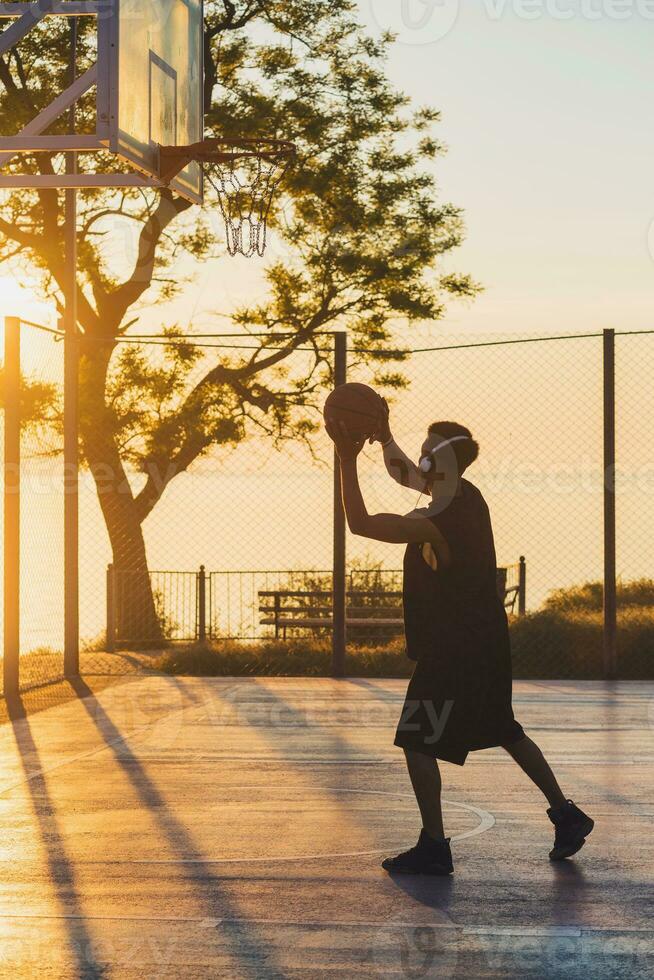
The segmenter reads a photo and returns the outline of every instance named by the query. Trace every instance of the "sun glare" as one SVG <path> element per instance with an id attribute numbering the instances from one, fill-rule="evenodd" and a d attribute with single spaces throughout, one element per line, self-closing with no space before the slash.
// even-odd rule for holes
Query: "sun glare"
<path id="1" fill-rule="evenodd" d="M 0 317 L 13 316 L 18 316 L 24 319 L 50 326 L 55 326 L 56 314 L 54 307 L 39 300 L 31 288 L 23 286 L 12 277 L 6 276 L 0 276 Z"/>

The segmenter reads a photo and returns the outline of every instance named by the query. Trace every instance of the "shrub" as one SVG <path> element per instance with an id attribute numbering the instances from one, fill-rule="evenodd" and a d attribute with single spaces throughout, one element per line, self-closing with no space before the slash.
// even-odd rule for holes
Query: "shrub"
<path id="1" fill-rule="evenodd" d="M 601 612 L 603 605 L 603 587 L 601 582 L 589 582 L 581 585 L 555 590 L 549 594 L 544 603 L 544 609 L 564 612 L 569 611 L 592 611 Z M 617 587 L 617 602 L 619 607 L 634 606 L 654 607 L 654 580 L 643 578 L 626 582 L 619 581 Z"/>

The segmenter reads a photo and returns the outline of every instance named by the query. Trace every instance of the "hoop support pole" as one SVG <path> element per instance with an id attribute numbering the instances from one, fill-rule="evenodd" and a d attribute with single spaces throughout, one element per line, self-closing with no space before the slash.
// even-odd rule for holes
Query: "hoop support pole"
<path id="1" fill-rule="evenodd" d="M 98 72 L 97 64 L 94 64 L 85 72 L 77 78 L 45 108 L 24 127 L 17 136 L 22 138 L 40 135 L 60 116 L 73 105 L 91 88 L 97 84 Z M 0 166 L 5 164 L 16 154 L 10 149 L 8 153 L 0 153 Z M 70 140 L 70 134 L 65 138 Z M 8 184 L 4 186 L 13 186 Z"/>
<path id="2" fill-rule="evenodd" d="M 65 284 L 64 292 L 65 314 L 63 319 L 64 335 L 64 675 L 67 679 L 79 675 L 79 432 L 79 353 L 77 315 L 77 190 L 71 187 L 65 191 Z M 70 71 L 73 84 L 75 80 L 77 45 L 77 20 L 70 21 L 71 42 Z M 77 171 L 77 155 L 72 151 L 66 157 L 66 172 L 73 177 Z M 69 129 L 74 132 L 75 124 L 75 108 L 73 103 L 69 111 Z"/>
<path id="3" fill-rule="evenodd" d="M 21 389 L 20 370 L 20 320 L 15 317 L 5 317 L 4 356 L 5 383 L 4 406 L 4 598 L 3 679 L 5 697 L 18 695 L 19 687 L 20 615 L 20 396 Z"/>

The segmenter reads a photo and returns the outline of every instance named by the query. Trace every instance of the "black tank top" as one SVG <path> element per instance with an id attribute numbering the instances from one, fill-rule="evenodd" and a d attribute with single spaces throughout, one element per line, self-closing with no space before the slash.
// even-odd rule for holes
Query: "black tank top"
<path id="1" fill-rule="evenodd" d="M 463 639 L 469 652 L 472 645 L 488 643 L 488 628 L 499 627 L 502 634 L 506 629 L 506 614 L 497 590 L 496 554 L 489 511 L 481 492 L 467 480 L 461 479 L 458 492 L 441 512 L 429 516 L 448 543 L 451 555 L 451 565 L 432 569 L 422 544 L 409 543 L 404 558 L 403 599 L 407 655 L 414 660 L 434 655 L 435 649 L 446 655 L 449 646 L 459 647 Z"/>

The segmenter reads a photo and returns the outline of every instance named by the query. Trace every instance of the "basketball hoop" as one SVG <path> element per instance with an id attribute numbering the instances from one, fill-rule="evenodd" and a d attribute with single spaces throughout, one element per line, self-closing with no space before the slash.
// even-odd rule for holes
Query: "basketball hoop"
<path id="1" fill-rule="evenodd" d="M 167 184 L 194 160 L 202 165 L 205 179 L 216 192 L 226 229 L 228 251 L 230 255 L 243 254 L 246 258 L 256 254 L 263 257 L 266 246 L 267 222 L 274 194 L 295 154 L 295 145 L 287 140 L 255 138 L 214 138 L 184 147 L 160 146 L 160 179 Z"/>

